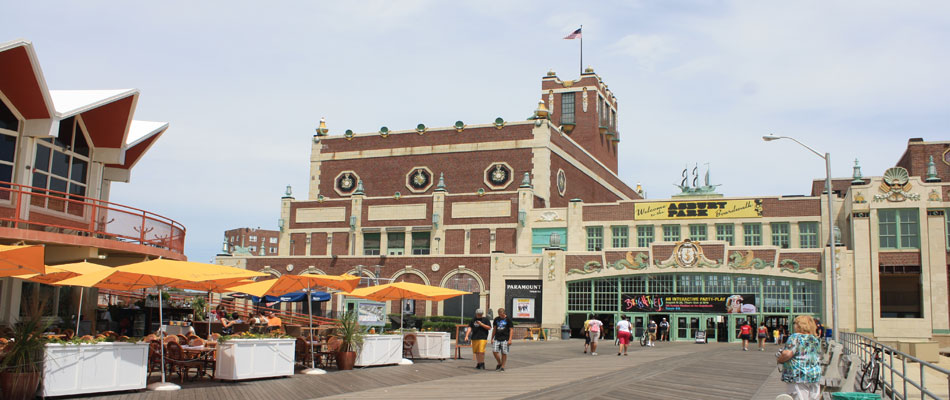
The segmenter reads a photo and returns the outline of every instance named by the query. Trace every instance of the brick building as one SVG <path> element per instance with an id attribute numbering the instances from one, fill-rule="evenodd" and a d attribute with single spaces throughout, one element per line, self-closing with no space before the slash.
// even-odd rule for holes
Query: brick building
<path id="1" fill-rule="evenodd" d="M 589 68 L 576 80 L 561 80 L 552 72 L 542 78 L 541 99 L 531 119 L 469 126 L 460 120 L 453 127 L 390 131 L 386 126 L 373 133 L 328 135 L 323 124 L 313 139 L 308 197 L 299 201 L 288 194 L 282 199 L 279 255 L 272 257 L 222 257 L 219 262 L 237 263 L 278 276 L 287 273 L 363 273 L 370 285 L 378 279 L 415 282 L 467 290 L 464 311 L 468 316 L 474 308 L 508 308 L 518 322 L 558 330 L 566 323 L 576 335 L 587 314 L 596 314 L 609 325 L 623 314 L 631 316 L 639 331 L 649 319 L 668 318 L 673 340 L 691 340 L 698 331 L 719 342 L 736 340 L 739 321 L 763 322 L 772 327 L 788 324 L 798 313 L 830 318 L 830 271 L 823 265 L 831 254 L 822 181 L 816 181 L 809 196 L 723 197 L 708 183 L 700 187 L 698 170 L 679 184 L 683 192 L 667 200 L 647 200 L 617 177 L 618 154 L 617 99 L 600 77 Z M 834 179 L 834 207 L 841 241 L 834 251 L 839 267 L 841 329 L 887 338 L 942 339 L 950 337 L 947 294 L 948 228 L 945 216 L 950 176 L 947 142 L 925 142 L 914 139 L 899 162 L 881 177 Z M 460 299 L 416 304 L 415 314 L 460 315 Z M 330 306 L 337 311 L 351 306 L 352 300 L 336 294 Z M 928 166 L 931 154 L 940 166 Z"/>
<path id="2" fill-rule="evenodd" d="M 238 253 L 246 253 L 256 256 L 272 256 L 278 254 L 280 231 L 244 227 L 228 230 L 224 232 L 224 237 L 225 245 L 229 254 Z"/>

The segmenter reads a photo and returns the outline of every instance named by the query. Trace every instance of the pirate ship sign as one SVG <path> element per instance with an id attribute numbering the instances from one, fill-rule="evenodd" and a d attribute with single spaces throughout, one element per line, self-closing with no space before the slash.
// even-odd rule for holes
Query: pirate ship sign
<path id="1" fill-rule="evenodd" d="M 909 182 L 909 173 L 904 167 L 892 167 L 885 171 L 883 177 L 883 181 L 879 187 L 880 194 L 874 195 L 874 201 L 878 202 L 886 200 L 890 202 L 902 202 L 906 200 L 916 201 L 921 199 L 919 194 L 910 192 L 912 186 Z"/>
<path id="2" fill-rule="evenodd" d="M 707 169 L 705 174 L 704 185 L 699 187 L 698 164 L 695 164 L 691 172 L 692 176 L 691 185 L 689 183 L 688 166 L 682 170 L 682 179 L 679 185 L 674 185 L 681 189 L 681 193 L 675 194 L 672 197 L 722 197 L 722 194 L 716 193 L 715 188 L 721 185 L 710 185 L 710 170 L 708 162 L 706 165 Z"/>

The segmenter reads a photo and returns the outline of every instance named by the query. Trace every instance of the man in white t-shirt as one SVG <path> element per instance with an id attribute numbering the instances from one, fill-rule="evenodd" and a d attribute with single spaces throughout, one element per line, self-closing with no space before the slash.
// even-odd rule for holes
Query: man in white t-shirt
<path id="1" fill-rule="evenodd" d="M 596 356 L 597 347 L 599 339 L 603 337 L 603 323 L 595 317 L 591 315 L 588 326 L 591 342 L 591 355 Z"/>
<path id="2" fill-rule="evenodd" d="M 618 357 L 622 354 L 626 357 L 629 343 L 631 343 L 633 326 L 629 321 L 627 315 L 622 315 L 620 321 L 616 324 L 617 331 L 617 335 L 620 347 L 620 349 L 618 352 Z"/>

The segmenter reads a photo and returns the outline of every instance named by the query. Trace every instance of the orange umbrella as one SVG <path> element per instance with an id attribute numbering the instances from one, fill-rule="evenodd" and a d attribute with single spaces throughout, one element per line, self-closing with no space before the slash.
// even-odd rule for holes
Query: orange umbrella
<path id="1" fill-rule="evenodd" d="M 57 282 L 84 274 L 102 271 L 111 269 L 108 267 L 83 261 L 81 262 L 51 266 L 46 266 L 46 274 L 38 274 L 18 275 L 13 277 L 49 285 L 59 285 Z M 80 320 L 84 288 L 80 286 L 80 295 L 76 317 L 76 333 L 79 333 Z"/>
<path id="2" fill-rule="evenodd" d="M 45 273 L 44 254 L 44 247 L 41 245 L 0 245 L 0 277 L 14 276 L 15 275 Z"/>

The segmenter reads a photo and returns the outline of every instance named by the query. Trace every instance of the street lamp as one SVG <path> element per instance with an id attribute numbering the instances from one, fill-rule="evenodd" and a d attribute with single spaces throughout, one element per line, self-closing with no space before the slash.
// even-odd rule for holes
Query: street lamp
<path id="1" fill-rule="evenodd" d="M 780 139 L 787 139 L 796 143 L 810 151 L 819 157 L 825 160 L 828 216 L 828 240 L 830 251 L 828 258 L 831 271 L 832 309 L 832 339 L 837 340 L 839 332 L 838 307 L 838 297 L 835 254 L 836 246 L 834 235 L 835 220 L 833 214 L 833 205 L 831 171 L 830 153 L 826 153 L 822 154 L 808 146 L 791 137 L 770 135 L 761 137 L 765 141 L 772 141 Z"/>

